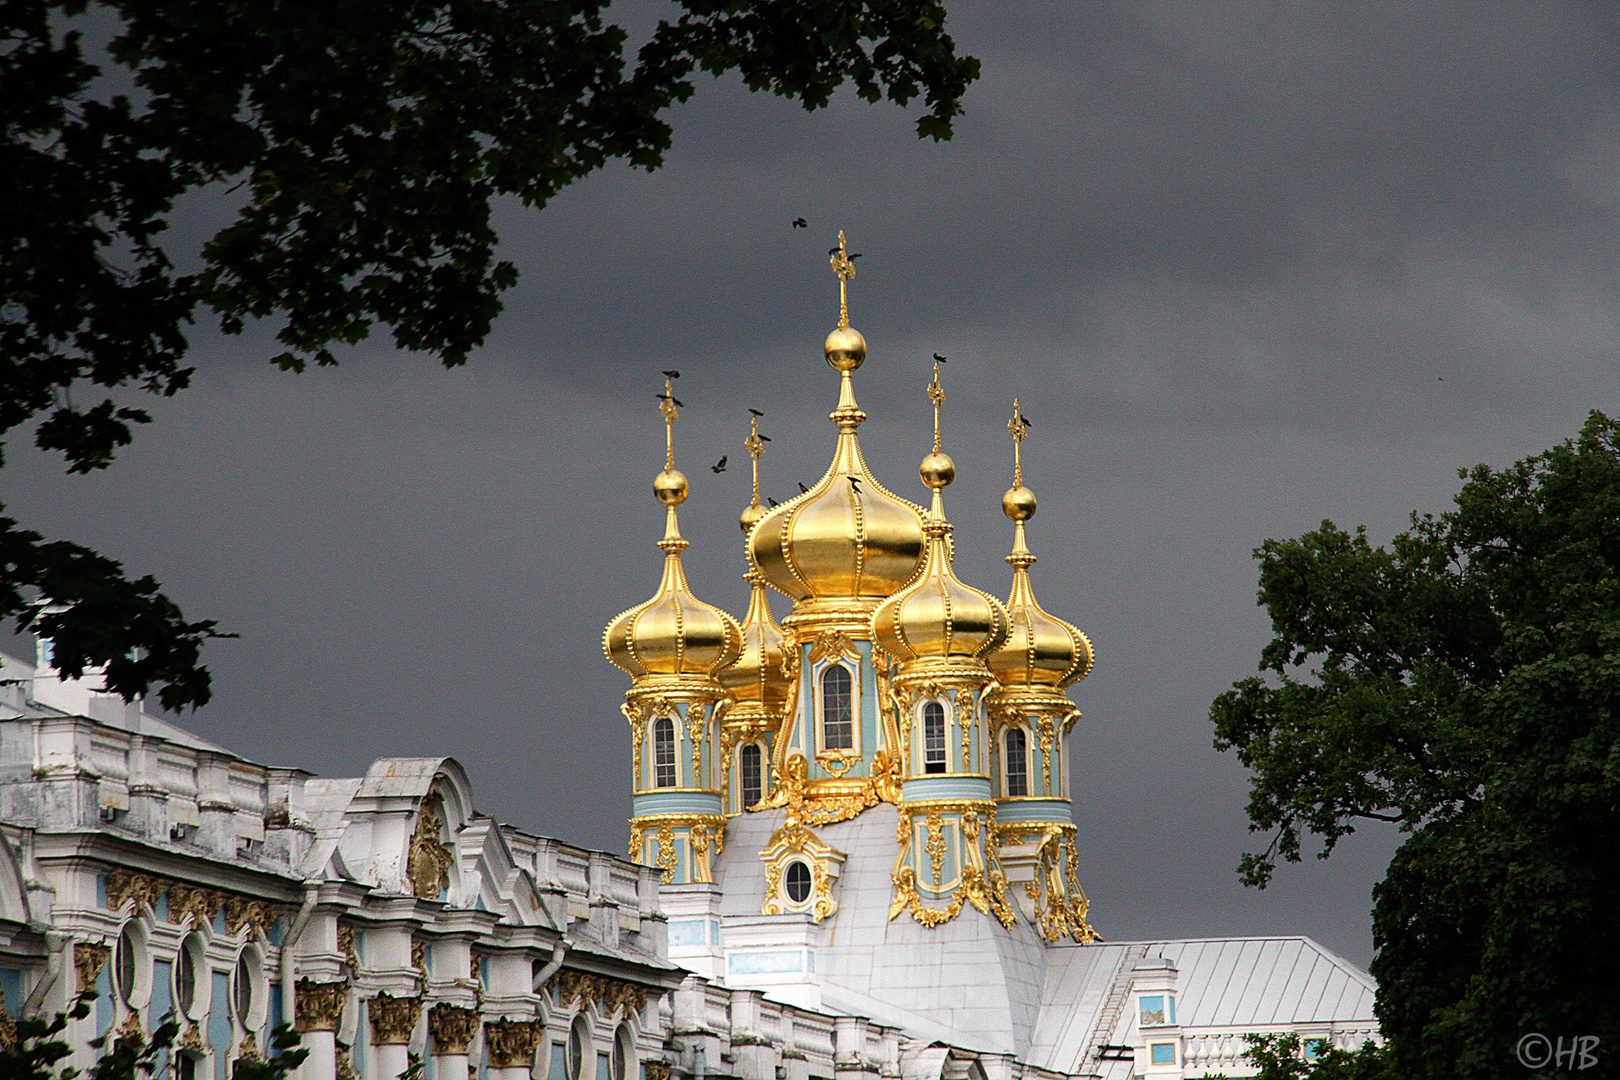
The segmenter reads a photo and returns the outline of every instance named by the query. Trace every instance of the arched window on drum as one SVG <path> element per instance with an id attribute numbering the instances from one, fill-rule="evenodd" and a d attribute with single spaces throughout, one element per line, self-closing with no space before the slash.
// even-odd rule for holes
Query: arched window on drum
<path id="1" fill-rule="evenodd" d="M 749 743 L 741 747 L 739 765 L 741 804 L 744 809 L 758 803 L 763 797 L 763 756 L 761 746 L 756 743 Z"/>
<path id="2" fill-rule="evenodd" d="M 827 668 L 822 677 L 822 719 L 823 733 L 822 748 L 829 751 L 854 749 L 853 683 L 849 669 L 837 663 Z"/>
<path id="3" fill-rule="evenodd" d="M 948 771 L 945 712 L 943 706 L 937 702 L 927 702 L 923 709 L 923 733 L 924 773 L 944 773 Z"/>
<path id="4" fill-rule="evenodd" d="M 664 717 L 654 722 L 653 730 L 654 787 L 673 787 L 677 784 L 674 724 L 670 718 Z"/>
<path id="5" fill-rule="evenodd" d="M 1028 795 L 1028 765 L 1027 742 L 1025 732 L 1018 728 L 1010 728 L 1005 735 L 1005 755 L 1006 795 L 1010 797 L 1022 797 Z"/>

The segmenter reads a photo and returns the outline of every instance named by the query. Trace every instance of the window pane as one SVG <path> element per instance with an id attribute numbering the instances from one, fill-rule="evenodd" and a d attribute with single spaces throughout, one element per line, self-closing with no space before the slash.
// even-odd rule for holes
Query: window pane
<path id="1" fill-rule="evenodd" d="M 760 801 L 762 797 L 762 757 L 761 748 L 756 744 L 748 744 L 741 748 L 741 800 L 744 807 L 751 806 Z"/>
<path id="2" fill-rule="evenodd" d="M 1025 733 L 1020 729 L 1015 728 L 1008 731 L 1005 738 L 1007 795 L 1011 797 L 1028 796 L 1028 768 Z"/>
<path id="3" fill-rule="evenodd" d="M 677 781 L 676 774 L 675 743 L 673 722 L 668 718 L 661 718 L 654 723 L 654 787 L 674 787 Z"/>
<path id="4" fill-rule="evenodd" d="M 1151 1063 L 1157 1065 L 1163 1064 L 1170 1065 L 1175 1064 L 1175 1052 L 1173 1043 L 1156 1043 L 1151 1045 Z"/>
<path id="5" fill-rule="evenodd" d="M 788 864 L 786 876 L 786 888 L 789 898 L 796 903 L 801 903 L 809 897 L 812 883 L 812 875 L 808 866 L 800 861 L 793 861 Z"/>
<path id="6" fill-rule="evenodd" d="M 1165 1000 L 1163 996 L 1156 995 L 1140 997 L 1140 1026 L 1164 1025 L 1166 1023 Z"/>
<path id="7" fill-rule="evenodd" d="M 827 669 L 822 678 L 823 698 L 823 748 L 827 750 L 853 749 L 853 715 L 852 682 L 849 670 L 841 665 L 836 665 Z"/>
<path id="8" fill-rule="evenodd" d="M 947 754 L 945 736 L 945 715 L 943 707 L 938 702 L 929 702 L 923 707 L 924 773 L 945 773 L 947 769 Z"/>

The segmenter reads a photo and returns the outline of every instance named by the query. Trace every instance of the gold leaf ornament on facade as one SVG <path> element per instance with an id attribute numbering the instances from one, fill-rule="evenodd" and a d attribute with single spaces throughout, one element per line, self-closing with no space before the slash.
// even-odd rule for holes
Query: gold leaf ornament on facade
<path id="1" fill-rule="evenodd" d="M 490 1068 L 526 1068 L 530 1066 L 544 1030 L 544 1025 L 536 1021 L 519 1021 L 502 1020 L 489 1022 L 484 1025 L 485 1042 Z"/>
<path id="2" fill-rule="evenodd" d="M 169 887 L 168 894 L 169 921 L 182 926 L 189 920 L 194 920 L 199 926 L 211 924 L 224 901 L 222 894 L 215 890 L 194 887 L 176 883 Z"/>
<path id="3" fill-rule="evenodd" d="M 154 911 L 156 902 L 168 888 L 169 882 L 161 878 L 121 868 L 110 871 L 106 878 L 107 906 L 114 911 L 121 909 L 125 902 L 134 901 L 133 914 L 140 915 Z"/>
<path id="4" fill-rule="evenodd" d="M 627 1020 L 630 1016 L 639 1014 L 646 1008 L 647 996 L 646 989 L 636 984 L 606 976 L 569 969 L 564 969 L 552 977 L 543 988 L 545 992 L 556 994 L 561 1009 L 568 1010 L 576 1004 L 595 1004 L 603 1017 L 610 1020 L 622 1014 Z"/>
<path id="5" fill-rule="evenodd" d="M 93 990 L 110 954 L 110 948 L 105 944 L 89 942 L 79 942 L 74 944 L 74 960 L 78 993 Z"/>
<path id="6" fill-rule="evenodd" d="M 245 929 L 249 931 L 249 939 L 268 934 L 277 917 L 276 906 L 267 901 L 227 895 L 225 901 L 226 931 L 229 936 L 237 936 Z"/>
<path id="7" fill-rule="evenodd" d="M 373 1045 L 405 1045 L 409 1042 L 422 1013 L 422 1000 L 418 997 L 394 997 L 384 992 L 380 992 L 368 1002 L 367 1015 L 370 1021 Z"/>
<path id="8" fill-rule="evenodd" d="M 348 984 L 344 982 L 315 982 L 308 978 L 301 978 L 295 985 L 295 1008 L 296 1028 L 300 1033 L 319 1032 L 336 1032 L 340 1024 L 348 996 Z"/>
<path id="9" fill-rule="evenodd" d="M 481 1018 L 476 1010 L 445 1003 L 437 1003 L 429 1010 L 429 1029 L 434 1054 L 441 1056 L 466 1054 L 481 1025 Z"/>
<path id="10" fill-rule="evenodd" d="M 431 804 L 424 803 L 418 814 L 415 830 L 411 839 L 408 856 L 407 875 L 415 895 L 423 899 L 438 899 L 450 883 L 450 869 L 454 863 L 454 855 L 442 841 L 441 835 L 445 827 L 445 819 L 439 811 L 443 804 L 437 801 Z"/>

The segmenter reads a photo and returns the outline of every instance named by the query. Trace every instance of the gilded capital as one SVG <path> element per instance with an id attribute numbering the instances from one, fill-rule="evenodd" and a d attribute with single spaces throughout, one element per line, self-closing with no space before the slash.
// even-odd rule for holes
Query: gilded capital
<path id="1" fill-rule="evenodd" d="M 300 1033 L 317 1032 L 335 1032 L 338 1028 L 347 999 L 348 985 L 344 982 L 317 983 L 307 978 L 298 980 L 295 986 L 295 1004 L 296 1028 Z"/>
<path id="2" fill-rule="evenodd" d="M 509 1021 L 504 1020 L 487 1023 L 484 1028 L 490 1068 L 528 1068 L 544 1029 L 541 1023 L 533 1021 Z"/>
<path id="3" fill-rule="evenodd" d="M 466 1054 L 472 1041 L 476 1037 L 481 1021 L 476 1010 L 439 1002 L 429 1012 L 429 1026 L 432 1042 L 432 1054 L 441 1056 Z"/>
<path id="4" fill-rule="evenodd" d="M 368 1005 L 367 1013 L 370 1020 L 374 1045 L 403 1045 L 408 1043 L 422 1013 L 422 1000 L 416 997 L 394 997 L 381 991 Z"/>

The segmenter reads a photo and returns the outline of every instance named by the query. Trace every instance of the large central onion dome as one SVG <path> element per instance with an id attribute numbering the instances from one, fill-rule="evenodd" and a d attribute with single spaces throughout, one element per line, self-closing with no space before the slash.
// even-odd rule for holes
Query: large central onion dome
<path id="1" fill-rule="evenodd" d="M 712 677 L 740 655 L 741 629 L 731 615 L 694 597 L 687 584 L 680 556 L 689 543 L 680 536 L 676 509 L 688 495 L 688 479 L 673 466 L 673 428 L 676 412 L 666 385 L 666 396 L 662 407 L 668 432 L 666 467 L 654 480 L 655 497 L 667 508 L 666 534 L 657 546 L 665 552 L 664 574 L 654 597 L 614 618 L 604 630 L 603 645 L 608 661 L 640 681 L 644 677 Z"/>
<path id="2" fill-rule="evenodd" d="M 1025 522 L 1034 516 L 1038 504 L 1034 492 L 1023 485 L 1021 471 L 1021 443 L 1026 430 L 1015 401 L 1015 416 L 1009 426 L 1015 437 L 1015 485 L 1002 496 L 1003 511 L 1015 524 L 1014 550 L 1005 560 L 1014 567 L 1013 585 L 1007 607 L 1011 627 L 1005 643 L 987 658 L 988 666 L 1005 689 L 1044 688 L 1058 692 L 1087 676 L 1093 664 L 1093 649 L 1088 637 L 1071 624 L 1044 611 L 1034 596 L 1028 569 L 1036 560 L 1026 543 Z"/>
<path id="3" fill-rule="evenodd" d="M 808 492 L 766 513 L 751 530 L 748 557 L 770 586 L 793 599 L 799 609 L 846 606 L 859 609 L 861 624 L 872 607 L 907 583 L 917 571 L 924 544 L 921 509 L 884 489 L 871 475 L 861 453 L 856 430 L 866 417 L 855 402 L 850 375 L 865 360 L 866 342 L 856 330 L 842 325 L 827 337 L 824 350 L 829 363 L 842 374 L 839 405 L 830 417 L 840 429 L 836 451 L 828 471 Z"/>

